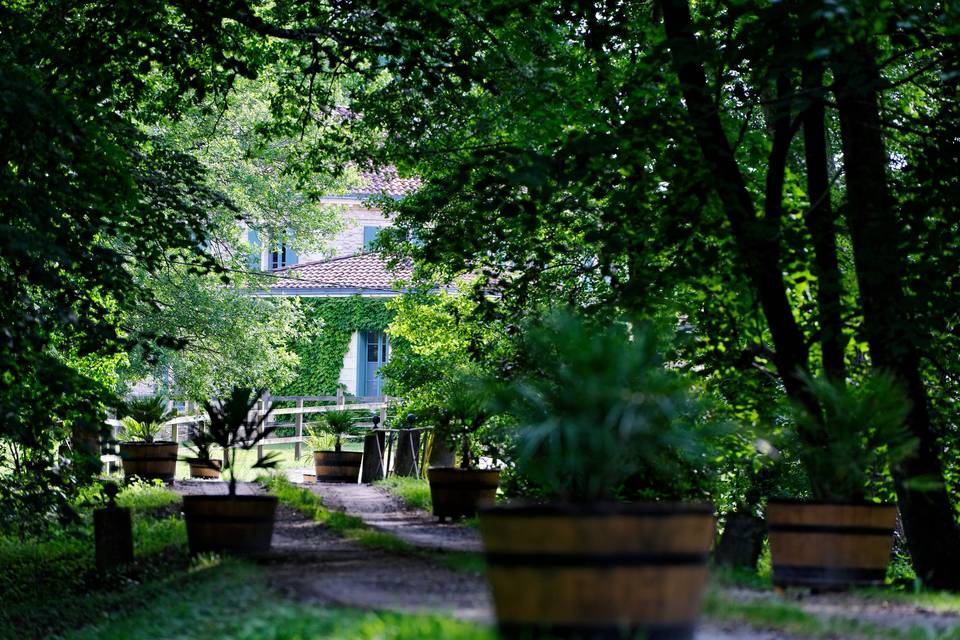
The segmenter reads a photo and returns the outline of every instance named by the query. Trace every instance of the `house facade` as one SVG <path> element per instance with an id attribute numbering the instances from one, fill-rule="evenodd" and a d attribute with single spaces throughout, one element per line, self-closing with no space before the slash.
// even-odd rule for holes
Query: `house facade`
<path id="1" fill-rule="evenodd" d="M 336 391 L 330 385 L 339 386 L 349 395 L 367 398 L 383 397 L 383 379 L 378 370 L 390 359 L 391 347 L 385 331 L 386 323 L 382 304 L 403 293 L 398 283 L 410 280 L 411 270 L 408 264 L 390 269 L 379 255 L 369 250 L 379 231 L 392 223 L 381 211 L 369 204 L 370 197 L 379 196 L 400 198 L 416 188 L 418 180 L 399 178 L 394 171 L 363 174 L 361 187 L 349 194 L 323 199 L 326 203 L 337 206 L 341 212 L 343 227 L 330 244 L 332 255 L 309 254 L 299 255 L 284 246 L 254 254 L 251 265 L 276 276 L 273 285 L 255 294 L 262 297 L 295 296 L 300 298 L 305 308 L 322 317 L 327 335 L 322 344 L 329 353 L 313 353 L 319 346 L 308 344 L 301 345 L 302 368 L 294 391 L 296 395 L 325 395 Z M 331 356 L 339 363 L 339 370 L 334 376 L 326 369 Z"/>

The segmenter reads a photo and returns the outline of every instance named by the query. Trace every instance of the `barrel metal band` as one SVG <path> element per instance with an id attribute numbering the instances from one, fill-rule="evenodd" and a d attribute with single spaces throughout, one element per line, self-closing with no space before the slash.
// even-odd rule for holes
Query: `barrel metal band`
<path id="1" fill-rule="evenodd" d="M 845 535 L 870 536 L 891 536 L 894 529 L 887 527 L 849 526 L 827 525 L 797 524 L 770 524 L 767 529 L 771 532 L 796 533 L 815 533 Z"/>
<path id="2" fill-rule="evenodd" d="M 239 524 L 254 523 L 273 522 L 273 516 L 243 516 L 221 515 L 208 515 L 190 514 L 188 522 L 201 523 Z"/>
<path id="3" fill-rule="evenodd" d="M 557 638 L 595 639 L 606 638 L 614 639 L 631 638 L 643 638 L 647 640 L 688 640 L 694 637 L 695 625 L 578 625 L 533 625 L 502 622 L 497 625 L 500 637 L 506 640 L 527 640 L 540 637 Z"/>
<path id="4" fill-rule="evenodd" d="M 708 559 L 708 553 L 628 553 L 618 554 L 548 553 L 486 553 L 487 564 L 491 566 L 518 567 L 538 567 L 583 568 L 598 567 L 613 568 L 627 566 L 690 566 L 705 565 Z"/>
<path id="5" fill-rule="evenodd" d="M 818 585 L 844 583 L 869 583 L 882 582 L 886 575 L 886 568 L 880 568 L 834 567 L 812 566 L 774 565 L 772 578 L 775 584 Z"/>
<path id="6" fill-rule="evenodd" d="M 455 491 L 466 490 L 497 490 L 498 484 L 482 483 L 477 482 L 473 483 L 437 483 L 435 482 L 431 484 L 432 489 L 437 490 Z"/>

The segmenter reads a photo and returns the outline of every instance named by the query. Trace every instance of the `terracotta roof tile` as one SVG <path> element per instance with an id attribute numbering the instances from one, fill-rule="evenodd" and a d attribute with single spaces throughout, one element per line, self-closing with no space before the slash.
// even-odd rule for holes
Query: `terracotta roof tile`
<path id="1" fill-rule="evenodd" d="M 416 190 L 423 183 L 417 178 L 401 178 L 395 168 L 391 167 L 374 171 L 360 171 L 361 184 L 350 194 L 358 196 L 373 196 L 384 195 L 397 198 L 402 197 Z"/>
<path id="2" fill-rule="evenodd" d="M 393 270 L 389 269 L 385 260 L 376 253 L 369 252 L 360 254 L 298 264 L 285 269 L 276 270 L 271 273 L 287 277 L 278 278 L 273 285 L 273 289 L 361 289 L 385 291 L 395 290 L 394 284 L 398 281 L 409 281 L 413 271 L 409 264 L 402 264 Z"/>

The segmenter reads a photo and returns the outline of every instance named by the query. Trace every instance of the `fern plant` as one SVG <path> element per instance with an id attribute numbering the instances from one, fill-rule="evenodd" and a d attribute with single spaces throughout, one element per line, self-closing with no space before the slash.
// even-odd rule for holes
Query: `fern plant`
<path id="1" fill-rule="evenodd" d="M 124 414 L 120 421 L 124 429 L 121 438 L 128 441 L 142 441 L 151 444 L 162 428 L 165 419 L 169 413 L 165 399 L 158 396 L 154 397 L 130 400 L 122 408 Z"/>
<path id="2" fill-rule="evenodd" d="M 227 398 L 217 403 L 204 402 L 208 420 L 193 438 L 194 457 L 188 458 L 188 462 L 214 468 L 213 458 L 214 446 L 225 452 L 222 471 L 227 474 L 229 479 L 229 496 L 236 496 L 236 481 L 237 452 L 241 450 L 248 451 L 254 448 L 275 430 L 265 425 L 270 412 L 261 412 L 256 410 L 257 404 L 266 390 L 254 390 L 243 387 L 234 387 Z M 250 466 L 254 469 L 271 469 L 276 467 L 279 462 L 279 453 L 274 451 L 268 453 Z"/>
<path id="3" fill-rule="evenodd" d="M 910 407 L 904 392 L 889 374 L 875 374 L 856 385 L 836 384 L 824 378 L 805 377 L 804 383 L 820 405 L 822 413 L 818 415 L 799 405 L 791 405 L 789 413 L 796 427 L 795 437 L 789 445 L 797 451 L 806 469 L 814 499 L 819 501 L 864 502 L 872 473 L 883 473 L 898 465 L 915 450 L 916 442 L 904 424 Z"/>

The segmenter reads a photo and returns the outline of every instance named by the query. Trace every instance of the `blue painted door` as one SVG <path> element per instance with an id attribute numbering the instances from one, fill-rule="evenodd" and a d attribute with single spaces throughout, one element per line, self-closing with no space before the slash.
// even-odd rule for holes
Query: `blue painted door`
<path id="1" fill-rule="evenodd" d="M 381 366 L 388 360 L 389 350 L 388 338 L 382 331 L 365 332 L 360 344 L 364 347 L 362 352 L 363 364 L 363 389 L 358 391 L 358 395 L 368 397 L 381 397 L 383 393 L 383 381 L 380 371 Z"/>

